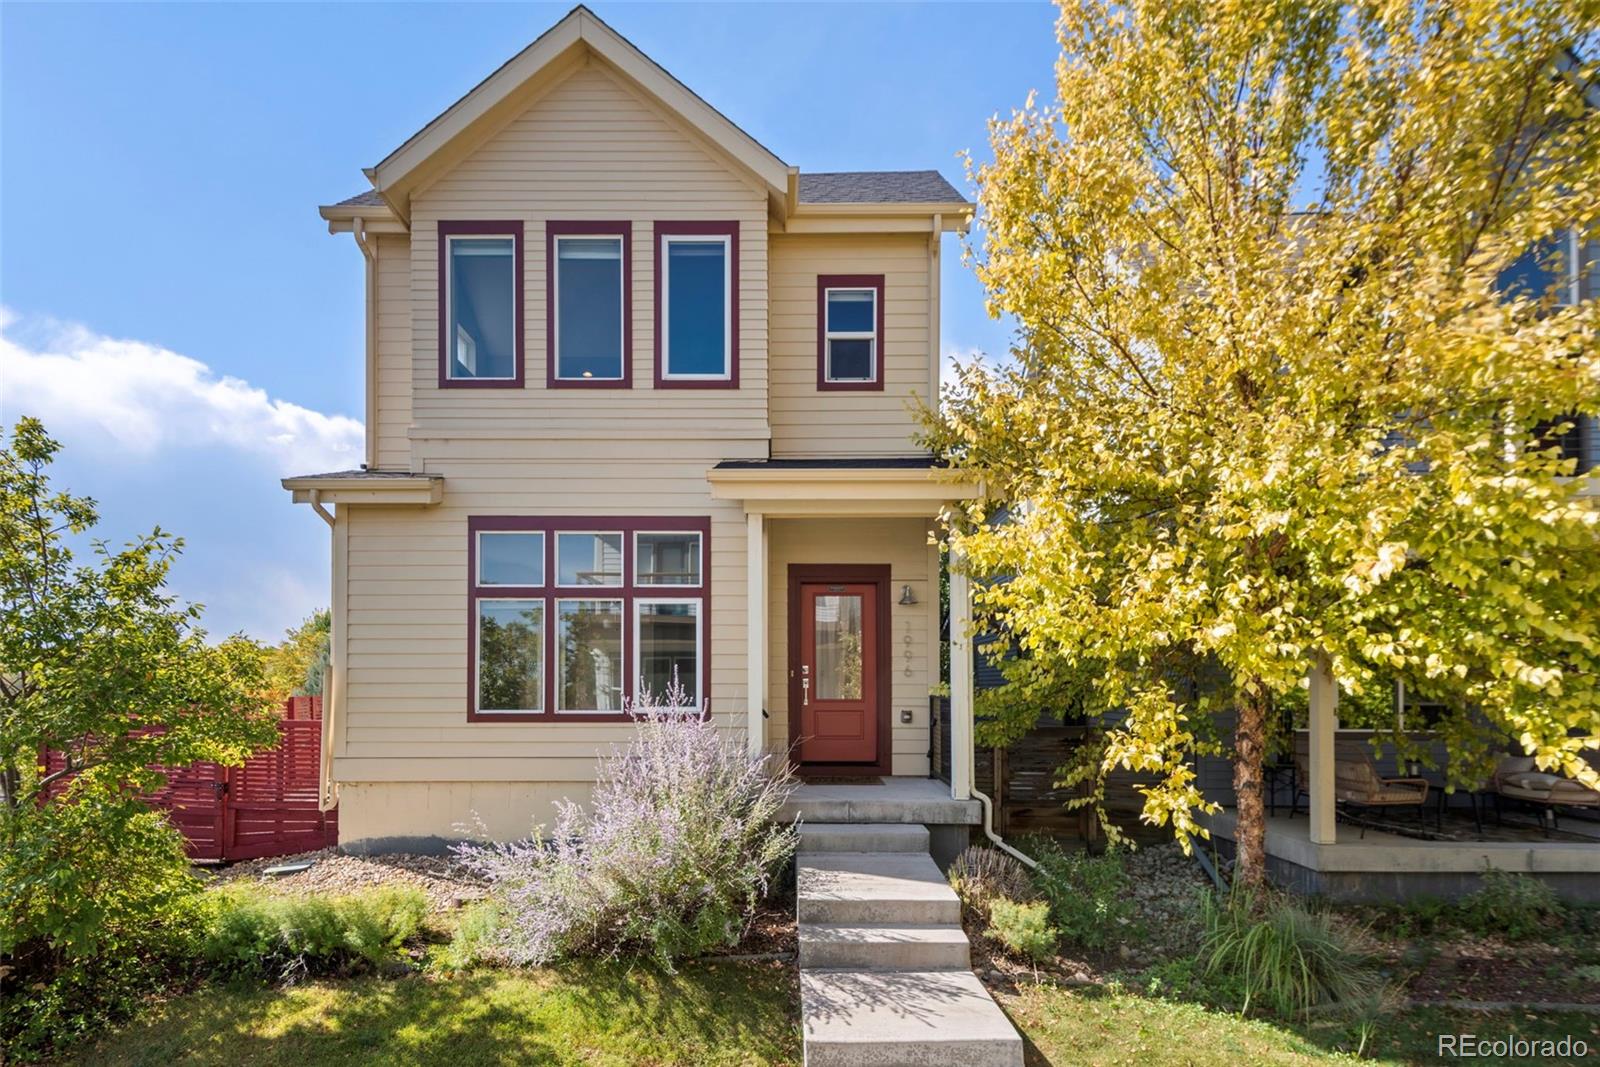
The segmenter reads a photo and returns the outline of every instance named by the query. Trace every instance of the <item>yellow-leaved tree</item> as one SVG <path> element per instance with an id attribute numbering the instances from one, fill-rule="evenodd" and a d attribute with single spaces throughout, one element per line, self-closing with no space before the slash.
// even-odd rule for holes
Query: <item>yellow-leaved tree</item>
<path id="1" fill-rule="evenodd" d="M 1560 436 L 1600 408 L 1600 310 L 1592 268 L 1600 206 L 1600 110 L 1591 55 L 1600 8 L 1596 0 L 1440 0 L 1346 3 L 1309 0 L 1062 0 L 1054 104 L 1035 103 L 990 126 L 994 163 L 975 168 L 983 239 L 972 253 L 992 311 L 1016 317 L 1019 341 L 1001 367 L 967 366 L 927 421 L 929 444 L 987 485 L 991 501 L 954 516 L 948 538 L 976 579 L 979 616 L 1018 649 L 996 709 L 1021 708 L 984 726 L 989 741 L 1015 736 L 1045 700 L 1070 700 L 1112 722 L 1095 771 L 1126 767 L 1152 776 L 1143 817 L 1173 826 L 1187 845 L 1204 802 L 1190 768 L 1195 752 L 1226 752 L 1234 761 L 1239 879 L 1256 883 L 1265 873 L 1262 762 L 1284 703 L 1301 697 L 1308 667 L 1324 660 L 1358 707 L 1388 678 L 1407 680 L 1450 708 L 1436 728 L 1450 747 L 1449 773 L 1465 782 L 1510 741 L 1548 767 L 1594 781 L 1581 755 L 1600 741 L 1600 513 Z"/>

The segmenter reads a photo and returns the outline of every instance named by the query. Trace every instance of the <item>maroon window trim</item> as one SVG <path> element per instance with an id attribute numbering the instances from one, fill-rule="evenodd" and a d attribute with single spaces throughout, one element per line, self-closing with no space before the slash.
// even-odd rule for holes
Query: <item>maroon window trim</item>
<path id="1" fill-rule="evenodd" d="M 736 221 L 657 221 L 654 227 L 653 292 L 654 314 L 654 386 L 658 389 L 737 389 L 739 385 L 740 285 L 739 260 L 740 223 Z M 669 379 L 665 375 L 662 315 L 664 294 L 662 286 L 663 238 L 669 236 L 721 236 L 729 238 L 729 377 L 725 379 Z"/>
<path id="2" fill-rule="evenodd" d="M 632 223 L 628 221 L 589 221 L 549 220 L 546 224 L 546 350 L 547 387 L 554 389 L 631 389 L 633 351 L 632 344 Z M 556 373 L 556 311 L 555 300 L 556 268 L 555 241 L 558 236 L 590 236 L 620 236 L 622 243 L 622 374 L 621 379 L 560 379 Z"/>
<path id="3" fill-rule="evenodd" d="M 438 334 L 438 384 L 440 388 L 523 388 L 525 383 L 524 225 L 521 220 L 448 220 L 437 222 L 438 259 L 437 302 Z M 511 234 L 514 244 L 514 376 L 509 379 L 451 379 L 448 374 L 448 359 L 450 324 L 448 317 L 448 238 L 455 236 L 504 235 Z"/>
<path id="4" fill-rule="evenodd" d="M 467 589 L 467 719 L 471 722 L 628 722 L 628 712 L 556 712 L 555 614 L 557 600 L 586 599 L 623 601 L 622 642 L 624 701 L 631 701 L 635 694 L 634 612 L 636 600 L 699 600 L 700 654 L 698 697 L 707 716 L 710 708 L 712 647 L 711 610 L 711 545 L 710 518 L 700 516 L 468 516 Z M 527 599 L 544 601 L 544 710 L 538 713 L 480 712 L 477 708 L 477 604 L 480 599 Z M 621 532 L 624 538 L 623 581 L 619 586 L 558 586 L 556 566 L 556 534 L 565 531 Z M 477 567 L 478 534 L 484 532 L 539 532 L 544 534 L 544 586 L 479 586 Z M 642 532 L 695 532 L 701 536 L 700 585 L 638 585 L 636 581 L 635 534 Z"/>
<path id="5" fill-rule="evenodd" d="M 818 391 L 882 391 L 884 387 L 885 363 L 885 275 L 873 275 L 819 275 L 817 281 L 817 364 L 816 377 Z M 870 288 L 875 290 L 876 348 L 874 366 L 875 377 L 870 380 L 839 382 L 827 381 L 826 291 L 831 288 Z"/>

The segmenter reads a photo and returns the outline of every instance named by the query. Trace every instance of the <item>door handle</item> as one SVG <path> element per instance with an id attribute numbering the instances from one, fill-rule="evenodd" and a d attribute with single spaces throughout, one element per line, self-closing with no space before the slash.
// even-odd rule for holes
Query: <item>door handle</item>
<path id="1" fill-rule="evenodd" d="M 805 707 L 809 705 L 809 692 L 810 682 L 808 665 L 802 665 L 801 669 L 802 675 L 802 689 L 803 693 L 802 706 Z"/>

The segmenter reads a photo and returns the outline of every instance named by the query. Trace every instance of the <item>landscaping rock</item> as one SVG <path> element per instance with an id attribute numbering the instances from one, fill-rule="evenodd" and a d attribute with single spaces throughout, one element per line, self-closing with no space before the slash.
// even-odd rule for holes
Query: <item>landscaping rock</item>
<path id="1" fill-rule="evenodd" d="M 359 857 L 340 854 L 336 849 L 332 848 L 297 855 L 250 861 L 213 871 L 214 885 L 248 882 L 272 893 L 286 895 L 336 895 L 389 886 L 412 886 L 423 890 L 435 912 L 463 907 L 483 897 L 486 891 L 481 881 L 450 857 L 422 856 L 405 854 Z M 296 865 L 308 862 L 306 869 L 270 877 L 266 870 Z"/>

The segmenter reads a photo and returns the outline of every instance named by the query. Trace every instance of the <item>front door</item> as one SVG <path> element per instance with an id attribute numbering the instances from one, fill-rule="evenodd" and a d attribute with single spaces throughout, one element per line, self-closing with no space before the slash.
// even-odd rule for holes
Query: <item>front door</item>
<path id="1" fill-rule="evenodd" d="M 877 582 L 800 580 L 798 584 L 798 641 L 792 642 L 791 699 L 798 708 L 798 760 L 803 764 L 876 764 L 880 759 L 879 613 L 887 608 L 880 601 L 880 586 Z"/>

